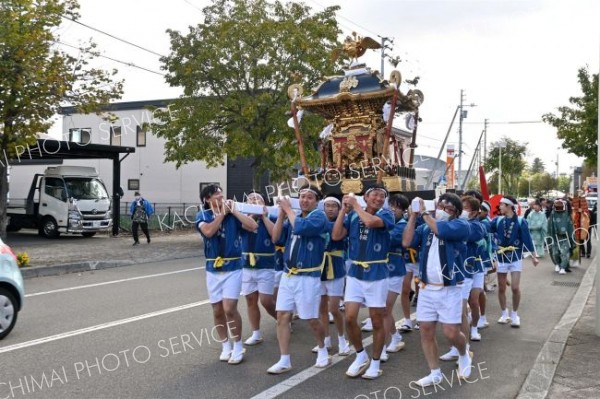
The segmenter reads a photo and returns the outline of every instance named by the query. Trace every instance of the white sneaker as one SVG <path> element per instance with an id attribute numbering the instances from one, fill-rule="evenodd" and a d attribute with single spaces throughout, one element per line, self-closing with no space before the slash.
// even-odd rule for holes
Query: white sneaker
<path id="1" fill-rule="evenodd" d="M 463 357 L 459 357 L 458 373 L 458 377 L 464 379 L 468 379 L 470 376 L 472 369 L 472 358 L 470 354 Z"/>
<path id="2" fill-rule="evenodd" d="M 333 324 L 335 320 L 334 321 L 334 317 L 333 314 L 329 312 L 328 315 L 330 325 L 331 324 Z"/>
<path id="3" fill-rule="evenodd" d="M 520 317 L 518 316 L 514 316 L 512 320 L 511 327 L 516 328 L 520 328 Z"/>
<path id="4" fill-rule="evenodd" d="M 368 368 L 370 364 L 370 360 L 367 356 L 364 361 L 361 362 L 358 357 L 357 357 L 347 370 L 346 375 L 353 378 L 357 377 L 365 372 Z"/>
<path id="5" fill-rule="evenodd" d="M 501 324 L 507 324 L 511 322 L 511 318 L 507 315 L 503 315 L 499 318 L 498 323 Z"/>
<path id="6" fill-rule="evenodd" d="M 479 329 L 483 329 L 489 327 L 489 323 L 486 319 L 480 318 L 478 322 L 477 327 Z"/>
<path id="7" fill-rule="evenodd" d="M 219 360 L 224 362 L 228 362 L 230 358 L 233 351 L 232 349 L 223 349 L 220 355 Z"/>
<path id="8" fill-rule="evenodd" d="M 317 344 L 316 346 L 312 348 L 312 353 L 318 353 L 319 346 Z M 331 343 L 325 343 L 325 346 L 329 352 L 332 348 Z"/>
<path id="9" fill-rule="evenodd" d="M 261 335 L 260 337 L 250 336 L 244 343 L 244 345 L 251 346 L 253 346 L 262 343 L 264 339 L 263 338 Z"/>
<path id="10" fill-rule="evenodd" d="M 369 317 L 362 327 L 361 330 L 365 332 L 372 332 L 373 330 L 372 322 L 370 318 Z"/>
<path id="11" fill-rule="evenodd" d="M 379 369 L 375 370 L 372 370 L 370 367 L 361 377 L 364 379 L 372 380 L 376 379 L 382 375 L 383 374 L 383 370 Z"/>
<path id="12" fill-rule="evenodd" d="M 565 269 L 560 269 L 559 274 L 560 275 L 565 275 L 566 273 Z"/>
<path id="13" fill-rule="evenodd" d="M 384 350 L 381 354 L 380 359 L 381 363 L 385 363 L 386 362 L 389 360 L 389 354 L 385 351 Z"/>
<path id="14" fill-rule="evenodd" d="M 439 359 L 445 361 L 449 361 L 458 359 L 459 355 L 459 352 L 457 348 L 456 347 L 452 347 L 450 351 L 439 357 Z"/>
<path id="15" fill-rule="evenodd" d="M 441 383 L 441 382 L 443 378 L 441 374 L 436 374 L 430 373 L 429 375 L 420 379 L 416 382 L 416 384 L 424 388 L 432 385 Z"/>
<path id="16" fill-rule="evenodd" d="M 231 357 L 229 358 L 228 363 L 234 365 L 240 364 L 243 360 L 246 349 L 245 348 L 239 353 L 235 353 L 235 351 L 232 351 Z"/>
<path id="17" fill-rule="evenodd" d="M 471 334 L 470 340 L 473 341 L 481 341 L 481 336 L 479 332 L 478 331 L 477 327 L 473 327 L 472 326 L 470 336 Z"/>
<path id="18" fill-rule="evenodd" d="M 352 353 L 352 349 L 348 343 L 347 340 L 344 344 L 339 347 L 338 355 L 341 356 L 347 356 L 351 354 Z"/>
<path id="19" fill-rule="evenodd" d="M 405 342 L 401 341 L 394 341 L 392 338 L 392 340 L 386 349 L 386 352 L 394 353 L 398 352 L 404 348 L 405 346 Z"/>
<path id="20" fill-rule="evenodd" d="M 290 371 L 292 368 L 291 364 L 282 364 L 279 362 L 274 365 L 270 367 L 267 371 L 270 374 L 281 374 Z"/>
<path id="21" fill-rule="evenodd" d="M 330 365 L 331 363 L 331 356 L 326 356 L 328 357 L 321 358 L 321 359 L 317 357 L 317 358 L 316 362 L 314 366 L 317 368 L 324 368 Z"/>
<path id="22" fill-rule="evenodd" d="M 561 269 L 559 265 L 556 265 L 555 268 L 555 272 L 559 272 Z"/>

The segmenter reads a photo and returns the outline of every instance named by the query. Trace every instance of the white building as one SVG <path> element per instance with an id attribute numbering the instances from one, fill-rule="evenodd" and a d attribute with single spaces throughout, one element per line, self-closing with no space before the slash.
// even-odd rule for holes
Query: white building
<path id="1" fill-rule="evenodd" d="M 62 140 L 78 143 L 83 147 L 88 143 L 120 146 L 135 147 L 135 152 L 123 157 L 121 164 L 121 180 L 120 185 L 124 192 L 123 201 L 128 202 L 132 200 L 135 191 L 141 192 L 144 197 L 155 203 L 199 204 L 199 192 L 205 184 L 218 183 L 227 195 L 227 165 L 225 161 L 222 166 L 208 169 L 204 162 L 196 161 L 176 168 L 174 162 L 164 162 L 164 153 L 165 139 L 159 138 L 144 129 L 144 125 L 152 121 L 153 115 L 152 108 L 167 108 L 168 99 L 148 101 L 112 103 L 109 109 L 114 118 L 110 122 L 102 117 L 108 115 L 84 114 L 76 113 L 73 108 L 63 108 Z M 33 175 L 42 171 L 45 166 L 35 165 L 23 165 L 24 162 L 16 162 L 11 169 L 11 198 L 25 198 Z M 110 193 L 112 185 L 112 160 L 67 160 L 63 164 L 90 166 L 95 167 Z M 249 178 L 251 185 L 251 174 Z"/>

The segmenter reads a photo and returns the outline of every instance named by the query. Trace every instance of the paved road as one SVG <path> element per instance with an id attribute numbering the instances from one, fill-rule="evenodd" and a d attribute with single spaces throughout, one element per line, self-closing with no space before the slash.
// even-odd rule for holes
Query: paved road
<path id="1" fill-rule="evenodd" d="M 428 372 L 420 347 L 418 331 L 405 335 L 406 350 L 392 355 L 389 362 L 383 366 L 384 375 L 376 381 L 351 380 L 343 376 L 352 359 L 334 359 L 337 363 L 321 372 L 311 367 L 315 357 L 309 350 L 314 344 L 308 325 L 300 321 L 295 322 L 292 347 L 293 372 L 280 376 L 268 376 L 265 370 L 278 359 L 274 321 L 264 318 L 265 343 L 249 350 L 242 365 L 232 366 L 219 362 L 220 344 L 211 337 L 212 320 L 201 259 L 190 259 L 143 264 L 114 269 L 27 280 L 27 303 L 12 334 L 0 343 L 0 398 L 267 398 L 279 393 L 281 398 L 413 398 L 424 397 L 479 398 L 510 398 L 516 395 L 546 338 L 567 307 L 577 287 L 552 285 L 554 281 L 577 282 L 582 278 L 589 261 L 568 276 L 555 275 L 547 259 L 535 268 L 527 260 L 523 281 L 524 291 L 521 309 L 522 329 L 513 329 L 493 323 L 483 334 L 483 342 L 472 344 L 480 371 L 474 372 L 471 384 L 457 382 L 451 362 L 442 365 L 446 380 L 436 394 L 432 388 L 418 390 L 412 382 Z M 496 298 L 491 296 L 489 318 L 494 321 L 499 314 Z M 440 336 L 439 343 L 445 349 L 445 340 Z M 244 337 L 249 335 L 247 322 Z M 245 307 L 241 301 L 245 321 Z"/>

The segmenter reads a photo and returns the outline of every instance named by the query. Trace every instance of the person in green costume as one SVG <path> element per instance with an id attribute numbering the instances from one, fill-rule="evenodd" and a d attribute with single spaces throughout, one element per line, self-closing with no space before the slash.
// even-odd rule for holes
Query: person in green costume
<path id="1" fill-rule="evenodd" d="M 553 209 L 548 220 L 548 239 L 551 243 L 550 252 L 551 259 L 555 265 L 555 271 L 561 274 L 565 274 L 571 271 L 569 268 L 569 260 L 571 253 L 575 247 L 573 235 L 574 227 L 570 215 L 567 211 L 567 205 L 565 200 L 557 199 L 554 203 Z"/>
<path id="2" fill-rule="evenodd" d="M 548 221 L 545 214 L 542 210 L 542 206 L 539 199 L 534 201 L 533 205 L 533 209 L 527 217 L 527 221 L 531 236 L 534 243 L 535 249 L 539 257 L 543 257 L 545 253 L 544 248 L 544 239 L 547 235 Z"/>

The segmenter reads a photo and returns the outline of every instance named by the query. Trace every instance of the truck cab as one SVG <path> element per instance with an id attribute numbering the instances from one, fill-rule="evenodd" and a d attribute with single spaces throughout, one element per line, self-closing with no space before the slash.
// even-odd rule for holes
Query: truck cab
<path id="1" fill-rule="evenodd" d="M 8 214 L 10 218 L 8 229 L 13 231 L 23 228 L 37 228 L 40 235 L 50 238 L 58 237 L 61 233 L 78 234 L 92 237 L 96 232 L 109 229 L 112 225 L 111 201 L 106 189 L 94 167 L 70 166 L 48 167 L 43 174 L 35 174 L 24 206 L 20 206 L 12 201 L 9 205 Z"/>

